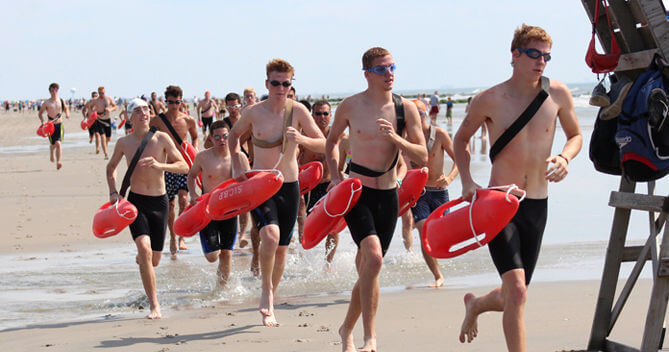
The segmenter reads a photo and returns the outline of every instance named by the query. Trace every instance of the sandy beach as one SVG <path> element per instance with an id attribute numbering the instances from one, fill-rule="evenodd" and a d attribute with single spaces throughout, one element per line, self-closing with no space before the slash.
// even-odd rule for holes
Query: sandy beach
<path id="1" fill-rule="evenodd" d="M 164 318 L 155 322 L 144 319 L 146 312 L 139 309 L 121 314 L 102 310 L 95 317 L 82 320 L 44 322 L 13 327 L 0 331 L 0 348 L 4 351 L 82 351 L 86 350 L 199 351 L 219 349 L 229 351 L 337 351 L 341 349 L 337 330 L 345 314 L 349 298 L 346 293 L 299 296 L 282 296 L 280 289 L 275 310 L 281 326 L 273 328 L 262 327 L 256 299 L 240 303 L 218 303 L 202 306 L 181 305 L 163 307 Z M 91 234 L 91 219 L 96 209 L 106 201 L 107 189 L 104 173 L 106 162 L 101 154 L 96 155 L 93 146 L 70 147 L 68 133 L 79 132 L 80 113 L 74 112 L 71 119 L 65 121 L 64 167 L 57 171 L 54 164 L 49 162 L 47 142 L 34 139 L 38 121 L 35 113 L 2 113 L 3 129 L 0 141 L 2 168 L 0 172 L 0 196 L 3 200 L 0 218 L 4 226 L 0 243 L 0 257 L 23 258 L 52 258 L 94 249 L 104 252 L 105 248 L 132 243 L 127 231 L 103 241 Z M 482 295 L 500 281 L 490 282 L 488 286 L 465 289 L 451 286 L 447 275 L 446 286 L 440 289 L 417 288 L 413 289 L 382 290 L 377 318 L 379 351 L 504 351 L 505 347 L 500 314 L 485 314 L 479 318 L 479 337 L 472 344 L 461 344 L 457 340 L 464 311 L 462 297 L 467 291 Z M 531 285 L 525 313 L 529 351 L 560 351 L 583 350 L 587 346 L 599 285 L 597 280 L 538 282 Z M 615 341 L 638 347 L 641 341 L 652 281 L 645 278 L 639 282 L 611 336 Z M 11 153 L 12 147 L 44 145 L 35 151 Z M 362 345 L 361 322 L 355 329 L 356 345 Z M 12 260 L 12 270 L 20 270 L 21 262 Z M 35 302 L 34 310 L 39 310 L 41 302 Z M 128 254 L 126 262 L 135 260 Z M 351 288 L 341 287 L 340 293 Z"/>

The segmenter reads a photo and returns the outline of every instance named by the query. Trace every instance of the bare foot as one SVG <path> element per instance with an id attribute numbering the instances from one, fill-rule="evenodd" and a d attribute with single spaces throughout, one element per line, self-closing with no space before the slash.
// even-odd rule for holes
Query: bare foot
<path id="1" fill-rule="evenodd" d="M 58 170 L 62 168 L 62 163 L 60 162 L 58 162 L 56 167 L 57 169 Z"/>
<path id="2" fill-rule="evenodd" d="M 177 252 L 177 246 L 175 238 L 171 237 L 173 238 L 170 238 L 170 253 L 174 256 L 176 256 Z"/>
<path id="3" fill-rule="evenodd" d="M 50 154 L 50 162 L 55 162 L 55 159 L 53 154 Z"/>
<path id="4" fill-rule="evenodd" d="M 342 352 L 356 352 L 356 349 L 354 345 L 354 341 L 353 337 L 352 332 L 346 332 L 343 325 L 339 328 L 338 332 L 341 338 Z"/>
<path id="5" fill-rule="evenodd" d="M 179 239 L 179 249 L 182 250 L 186 250 L 188 249 L 185 243 L 185 242 L 184 238 L 180 236 Z"/>
<path id="6" fill-rule="evenodd" d="M 100 152 L 100 150 L 98 149 L 96 149 L 96 154 L 99 154 Z"/>
<path id="7" fill-rule="evenodd" d="M 105 154 L 104 160 L 108 160 L 109 158 L 107 154 Z"/>
<path id="8" fill-rule="evenodd" d="M 245 248 L 249 243 L 246 233 L 245 233 L 240 236 L 239 245 L 240 248 Z"/>
<path id="9" fill-rule="evenodd" d="M 428 286 L 428 287 L 432 288 L 436 288 L 441 287 L 444 285 L 444 278 L 442 277 L 438 279 L 433 283 Z"/>
<path id="10" fill-rule="evenodd" d="M 156 307 L 151 309 L 151 313 L 148 315 L 147 314 L 147 319 L 152 319 L 150 320 L 157 319 L 161 319 L 162 317 L 161 311 L 160 310 L 160 306 L 158 306 Z"/>
<path id="11" fill-rule="evenodd" d="M 465 338 L 469 344 L 476 336 L 478 332 L 477 327 L 477 315 L 473 310 L 473 301 L 476 297 L 471 293 L 467 293 L 464 297 L 465 308 L 466 310 L 464 319 L 461 328 L 459 339 L 461 343 L 465 343 Z"/>
<path id="12" fill-rule="evenodd" d="M 367 338 L 366 336 L 364 345 L 361 349 L 361 352 L 376 352 L 376 339 L 375 337 L 371 337 Z"/>
<path id="13" fill-rule="evenodd" d="M 272 327 L 278 324 L 274 315 L 273 306 L 273 295 L 271 291 L 266 292 L 264 290 L 261 296 L 260 301 L 259 310 L 263 318 L 263 324 L 268 327 Z"/>

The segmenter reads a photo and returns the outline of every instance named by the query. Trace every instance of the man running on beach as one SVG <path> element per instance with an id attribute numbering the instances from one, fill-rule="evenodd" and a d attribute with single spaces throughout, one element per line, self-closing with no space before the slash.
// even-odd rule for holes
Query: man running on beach
<path id="1" fill-rule="evenodd" d="M 262 281 L 262 292 L 259 309 L 265 326 L 275 326 L 277 322 L 274 312 L 274 297 L 284 270 L 288 248 L 297 216 L 299 200 L 297 149 L 298 144 L 316 152 L 324 152 L 325 139 L 304 106 L 286 98 L 294 76 L 294 69 L 288 62 L 275 58 L 266 65 L 267 78 L 265 85 L 269 92 L 269 99 L 245 108 L 230 134 L 230 147 L 233 152 L 233 168 L 235 175 L 241 175 L 247 162 L 247 158 L 240 150 L 240 136 L 251 130 L 254 147 L 254 169 L 278 169 L 283 174 L 284 182 L 280 190 L 271 198 L 252 211 L 252 215 L 260 232 L 261 242 L 259 249 Z"/>
<path id="2" fill-rule="evenodd" d="M 330 175 L 327 163 L 325 161 L 325 157 L 324 153 L 316 153 L 305 148 L 300 148 L 300 153 L 298 157 L 298 163 L 300 167 L 312 161 L 318 161 L 322 163 L 323 167 L 322 179 L 318 185 L 304 196 L 300 201 L 300 208 L 298 214 L 298 228 L 299 240 L 301 241 L 303 233 L 303 229 L 305 218 L 310 212 L 311 208 L 326 194 L 330 181 Z M 325 100 L 320 100 L 315 102 L 312 108 L 312 117 L 322 134 L 327 137 L 330 129 L 331 111 L 331 105 Z M 334 252 L 330 250 L 338 244 L 338 234 L 328 234 L 326 240 L 326 256 L 328 267 L 334 257 L 329 254 Z"/>
<path id="3" fill-rule="evenodd" d="M 582 145 L 582 138 L 570 91 L 565 84 L 542 77 L 552 46 L 552 39 L 541 27 L 523 25 L 515 31 L 511 47 L 513 73 L 510 79 L 480 93 L 473 98 L 468 114 L 454 137 L 454 146 L 456 161 L 461 177 L 463 199 L 470 201 L 476 190 L 481 188 L 472 178 L 470 171 L 470 154 L 467 149 L 470 139 L 483 123 L 487 126 L 492 145 L 490 154 L 492 165 L 489 186 L 516 184 L 527 192 L 514 218 L 487 246 L 502 281 L 502 285 L 483 296 L 476 297 L 470 292 L 464 298 L 466 312 L 459 338 L 461 342 L 471 342 L 477 335 L 477 317 L 485 311 L 503 311 L 503 327 L 508 351 L 526 351 L 525 329 L 523 316 L 528 287 L 537 261 L 547 217 L 548 182 L 560 182 L 568 175 L 568 162 L 577 155 Z M 503 147 L 498 142 L 509 138 L 502 136 L 521 115 L 530 116 L 531 120 Z M 551 155 L 557 117 L 566 136 L 567 141 L 558 155 Z M 534 101 L 539 102 L 539 109 L 532 115 L 526 108 Z"/>
<path id="4" fill-rule="evenodd" d="M 152 118 L 158 115 L 158 114 L 165 113 L 167 110 L 164 105 L 161 101 L 157 99 L 157 93 L 152 91 L 151 95 L 151 99 L 148 103 L 151 109 L 151 116 Z"/>
<path id="5" fill-rule="evenodd" d="M 183 92 L 179 86 L 168 86 L 164 94 L 167 104 L 167 111 L 165 115 L 161 113 L 151 119 L 151 126 L 157 127 L 159 131 L 167 133 L 180 151 L 182 147 L 176 137 L 178 136 L 181 141 L 185 141 L 189 133 L 194 147 L 197 149 L 199 145 L 198 136 L 195 120 L 191 117 L 179 111 L 181 105 Z M 176 217 L 175 210 L 175 197 L 178 196 L 179 210 L 178 216 L 182 213 L 188 203 L 187 177 L 186 173 L 181 174 L 169 172 L 165 172 L 165 182 L 169 203 L 169 215 L 168 226 L 170 233 L 170 252 L 174 259 L 178 249 L 186 250 L 187 248 L 183 237 L 179 236 L 178 246 L 177 244 L 176 235 L 173 230 L 173 224 Z M 163 117 L 169 122 L 177 134 L 175 137 L 163 121 Z"/>
<path id="6" fill-rule="evenodd" d="M 142 282 L 150 304 L 150 312 L 147 319 L 158 319 L 162 317 L 158 300 L 154 267 L 159 265 L 165 238 L 165 230 L 167 223 L 168 201 L 165 193 L 164 172 L 184 173 L 188 172 L 188 166 L 182 158 L 171 139 L 167 134 L 157 131 L 148 142 L 138 162 L 130 180 L 130 192 L 127 199 L 138 209 L 138 215 L 136 219 L 130 226 L 130 231 L 138 251 L 136 261 L 139 266 Z M 118 139 L 111 158 L 106 168 L 106 174 L 110 193 L 109 197 L 110 203 L 114 204 L 120 197 L 116 187 L 115 171 L 123 156 L 129 165 L 142 141 L 149 131 L 149 108 L 144 100 L 135 98 L 127 105 L 134 131 L 130 134 Z"/>
<path id="7" fill-rule="evenodd" d="M 197 176 L 202 172 L 202 194 L 208 193 L 218 185 L 232 177 L 232 168 L 230 154 L 228 147 L 229 128 L 222 120 L 211 123 L 210 133 L 213 140 L 213 147 L 198 153 L 188 175 L 188 186 L 190 197 L 190 204 L 194 205 L 198 197 L 196 182 Z M 217 274 L 219 285 L 224 286 L 227 282 L 230 275 L 232 252 L 237 231 L 237 216 L 226 220 L 212 220 L 200 233 L 200 240 L 205 258 L 211 263 L 219 261 Z"/>
<path id="8" fill-rule="evenodd" d="M 62 125 L 62 115 L 65 114 L 65 117 L 69 119 L 69 108 L 61 98 L 58 98 L 59 85 L 56 83 L 51 83 L 49 87 L 50 98 L 43 103 L 38 113 L 38 117 L 43 125 L 44 123 L 43 113 L 46 112 L 48 121 L 54 123 L 54 133 L 49 137 L 50 147 L 50 162 L 56 162 L 56 169 L 59 170 L 62 166 L 62 150 L 61 141 L 64 135 L 64 129 Z M 55 159 L 54 156 L 54 150 L 55 152 Z"/>
<path id="9" fill-rule="evenodd" d="M 353 289 L 351 299 L 345 319 L 339 330 L 342 341 L 342 351 L 351 352 L 356 351 L 352 333 L 355 324 L 362 313 L 364 336 L 363 351 L 376 351 L 375 317 L 379 296 L 379 276 L 383 259 L 392 238 L 398 215 L 396 163 L 401 151 L 420 166 L 427 162 L 427 154 L 420 125 L 420 118 L 415 105 L 408 100 L 392 95 L 395 66 L 395 62 L 389 51 L 383 48 L 375 47 L 366 51 L 362 58 L 362 66 L 368 86 L 367 90 L 344 99 L 339 105 L 326 144 L 326 160 L 330 170 L 337 170 L 338 154 L 337 145 L 345 129 L 349 128 L 349 141 L 352 158 L 350 166 L 350 177 L 359 178 L 364 186 L 358 202 L 345 217 L 349 229 L 358 248 L 356 263 L 359 277 Z M 343 175 L 338 172 L 331 172 L 332 186 L 342 181 Z M 407 140 L 401 137 L 404 130 L 407 134 Z"/>
<path id="10" fill-rule="evenodd" d="M 101 85 L 98 89 L 98 98 L 92 101 L 93 111 L 96 111 L 98 116 L 96 121 L 97 125 L 97 129 L 96 134 L 99 134 L 101 142 L 102 149 L 105 156 L 105 160 L 108 159 L 108 144 L 111 137 L 111 118 L 110 113 L 116 110 L 117 106 L 112 98 L 105 95 L 105 88 Z"/>
<path id="11" fill-rule="evenodd" d="M 206 139 L 207 130 L 212 123 L 214 119 L 215 113 L 218 109 L 216 102 L 211 98 L 211 93 L 206 90 L 204 99 L 199 101 L 196 108 L 197 112 L 198 120 L 202 122 L 202 132 Z"/>
<path id="12" fill-rule="evenodd" d="M 426 109 L 422 102 L 417 100 L 413 102 L 417 105 L 420 114 L 423 134 L 426 141 L 428 156 L 428 161 L 427 166 L 429 170 L 428 180 L 425 187 L 425 191 L 411 209 L 413 215 L 414 225 L 422 239 L 422 228 L 428 216 L 439 206 L 449 201 L 449 194 L 447 188 L 459 173 L 457 167 L 454 163 L 447 177 L 444 174 L 444 152 L 446 152 L 451 159 L 454 160 L 453 142 L 447 133 L 442 129 L 428 123 L 427 118 Z M 429 287 L 441 287 L 444 283 L 444 278 L 440 270 L 437 260 L 429 255 L 425 250 L 420 240 L 422 254 L 427 265 L 434 277 L 435 282 L 429 285 Z"/>
<path id="13" fill-rule="evenodd" d="M 89 136 L 89 144 L 92 143 L 94 136 L 95 138 L 96 150 L 96 154 L 100 153 L 99 152 L 100 146 L 100 138 L 99 133 L 95 133 L 98 131 L 97 118 L 92 125 L 88 128 Z M 83 105 L 82 111 L 83 119 L 86 120 L 90 115 L 93 111 L 93 101 L 97 99 L 98 95 L 97 91 L 93 91 L 91 94 L 91 99 Z"/>

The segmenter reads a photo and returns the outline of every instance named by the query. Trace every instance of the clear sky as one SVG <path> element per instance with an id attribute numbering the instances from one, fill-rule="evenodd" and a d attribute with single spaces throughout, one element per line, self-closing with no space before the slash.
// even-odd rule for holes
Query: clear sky
<path id="1" fill-rule="evenodd" d="M 288 60 L 296 69 L 294 85 L 299 95 L 353 92 L 366 88 L 361 71 L 361 55 L 369 47 L 382 46 L 391 51 L 397 64 L 395 89 L 429 89 L 447 87 L 487 87 L 510 76 L 510 44 L 514 29 L 522 23 L 543 26 L 553 38 L 552 59 L 544 73 L 551 78 L 569 83 L 595 82 L 596 77 L 583 62 L 592 27 L 579 0 L 488 0 L 470 1 L 426 0 L 415 3 L 391 0 L 375 1 L 353 0 L 323 1 L 180 1 L 172 0 L 150 1 L 84 1 L 72 0 L 16 1 L 0 0 L 1 11 L 0 99 L 48 97 L 48 83 L 59 82 L 62 96 L 71 97 L 70 88 L 77 88 L 76 96 L 88 96 L 98 85 L 105 85 L 108 95 L 128 97 L 157 91 L 160 95 L 169 83 L 181 86 L 186 97 L 200 96 L 207 90 L 220 97 L 231 91 L 241 92 L 246 87 L 254 87 L 260 94 L 264 93 L 265 64 L 275 56 Z"/>

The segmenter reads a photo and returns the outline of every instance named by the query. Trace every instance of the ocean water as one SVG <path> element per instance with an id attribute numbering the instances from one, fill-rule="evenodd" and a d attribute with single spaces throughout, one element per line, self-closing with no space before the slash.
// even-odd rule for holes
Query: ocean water
<path id="1" fill-rule="evenodd" d="M 136 250 L 127 229 L 117 235 L 128 238 L 128 244 L 103 246 L 95 250 L 71 252 L 29 253 L 0 255 L 0 294 L 4 304 L 0 306 L 0 329 L 13 329 L 46 322 L 102 318 L 120 315 L 144 315 L 148 306 L 135 262 Z M 549 215 L 542 250 L 533 281 L 600 280 L 614 210 L 607 205 L 610 192 L 618 189 L 620 178 L 596 172 L 588 158 L 587 151 L 597 110 L 587 104 L 589 89 L 574 92 L 576 111 L 583 130 L 584 146 L 579 156 L 570 163 L 570 174 L 564 182 L 549 185 Z M 249 272 L 250 254 L 242 250 L 235 250 L 231 280 L 225 289 L 216 285 L 216 264 L 209 263 L 203 258 L 198 237 L 187 240 L 190 249 L 180 254 L 177 260 L 170 260 L 167 252 L 156 271 L 158 294 L 164 314 L 168 316 L 172 310 L 210 305 L 233 306 L 242 302 L 257 302 L 260 292 L 260 281 Z M 284 278 L 278 290 L 277 303 L 284 297 L 321 295 L 349 292 L 357 277 L 354 265 L 356 248 L 347 229 L 343 231 L 330 274 L 325 269 L 323 243 L 307 252 L 294 242 L 288 258 Z M 420 254 L 417 232 L 413 232 L 413 252 L 406 252 L 402 242 L 400 220 L 385 261 L 380 280 L 383 292 L 426 286 L 433 280 Z M 455 258 L 438 260 L 446 279 L 445 289 L 494 285 L 500 282 L 487 250 L 482 248 Z M 647 213 L 633 212 L 627 243 L 642 244 L 649 233 Z M 479 138 L 472 161 L 472 173 L 478 184 L 487 185 L 490 164 L 486 154 L 482 154 Z M 33 153 L 48 149 L 40 138 L 27 137 L 20 145 L 0 147 L 0 153 Z M 89 148 L 87 132 L 68 133 L 64 148 Z M 441 115 L 438 123 L 451 134 L 456 131 L 464 115 L 464 104 L 455 104 L 453 126 L 447 126 Z M 558 153 L 566 139 L 558 127 L 553 150 Z M 657 182 L 656 194 L 667 195 L 669 188 L 665 179 Z M 451 198 L 459 196 L 462 189 L 457 179 L 449 188 Z M 632 269 L 632 263 L 623 264 L 624 277 Z M 646 193 L 645 185 L 639 185 L 636 192 Z M 641 275 L 651 277 L 647 267 Z M 444 168 L 451 170 L 448 161 Z"/>

